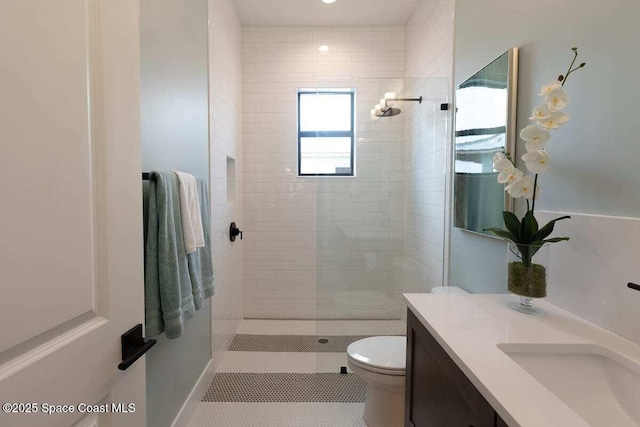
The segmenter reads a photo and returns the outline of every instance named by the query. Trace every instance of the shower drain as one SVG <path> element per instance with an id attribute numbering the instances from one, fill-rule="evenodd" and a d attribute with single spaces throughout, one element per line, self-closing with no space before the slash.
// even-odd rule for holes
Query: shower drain
<path id="1" fill-rule="evenodd" d="M 322 344 L 326 344 L 330 341 L 326 338 L 319 338 L 318 341 L 318 343 Z"/>

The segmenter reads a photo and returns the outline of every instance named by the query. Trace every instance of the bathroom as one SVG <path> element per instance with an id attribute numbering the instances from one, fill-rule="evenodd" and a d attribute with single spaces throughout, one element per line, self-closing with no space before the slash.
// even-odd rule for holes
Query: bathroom
<path id="1" fill-rule="evenodd" d="M 0 79 L 3 83 L 0 120 L 0 197 L 7 202 L 0 225 L 4 243 L 0 252 L 1 323 L 6 326 L 0 335 L 0 393 L 2 426 L 403 426 L 583 426 L 639 426 L 640 415 L 630 397 L 640 394 L 640 271 L 636 246 L 640 235 L 636 136 L 640 131 L 634 108 L 640 93 L 636 81 L 639 4 L 632 0 L 541 2 L 446 0 L 72 0 L 2 0 L 0 7 Z M 526 173 L 521 156 L 529 150 L 520 134 L 539 102 L 538 89 L 563 74 L 570 120 L 550 133 L 550 168 L 544 171 L 536 214 L 540 225 L 565 214 L 550 237 L 571 237 L 544 247 L 547 295 L 526 309 L 547 311 L 543 316 L 530 316 L 507 308 L 521 300 L 508 287 L 513 247 L 483 229 L 502 225 L 504 207 L 521 217 L 529 210 L 526 197 L 512 199 L 500 184 L 496 204 L 458 192 L 474 185 L 460 177 L 461 135 L 464 90 L 498 58 L 505 58 L 504 152 Z M 209 186 L 203 211 L 214 290 L 182 325 L 180 336 L 150 332 L 148 312 L 148 202 L 143 199 L 160 171 L 183 171 Z M 468 226 L 487 210 L 499 214 L 499 223 Z M 577 46 L 577 70 L 566 74 Z M 135 349 L 125 353 L 129 332 Z M 495 190 L 497 171 L 487 173 Z"/>

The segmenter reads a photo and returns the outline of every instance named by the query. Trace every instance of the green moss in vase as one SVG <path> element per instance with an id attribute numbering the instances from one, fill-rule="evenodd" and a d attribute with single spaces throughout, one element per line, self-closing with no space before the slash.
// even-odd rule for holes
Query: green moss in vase
<path id="1" fill-rule="evenodd" d="M 546 297 L 546 271 L 545 267 L 539 264 L 534 264 L 526 265 L 522 262 L 513 262 L 509 263 L 508 276 L 508 290 L 518 295 L 533 298 L 541 298 Z"/>

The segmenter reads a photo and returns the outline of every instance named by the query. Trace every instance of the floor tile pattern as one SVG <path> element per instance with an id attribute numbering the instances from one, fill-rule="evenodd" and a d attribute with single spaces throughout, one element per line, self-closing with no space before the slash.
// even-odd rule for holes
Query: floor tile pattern
<path id="1" fill-rule="evenodd" d="M 366 385 L 364 381 L 353 374 L 339 374 L 341 366 L 346 366 L 346 346 L 355 340 L 373 335 L 403 335 L 407 329 L 402 321 L 326 321 L 244 320 L 241 324 L 231 350 L 225 353 L 212 383 L 188 427 L 250 427 L 254 426 L 277 427 L 365 427 L 362 417 Z M 316 344 L 321 337 L 330 340 L 325 344 Z"/>
<path id="2" fill-rule="evenodd" d="M 300 321 L 284 320 L 252 320 L 244 319 L 236 333 L 242 334 L 279 335 L 402 335 L 406 334 L 406 323 L 403 321 L 387 321 L 379 320 L 357 321 L 299 320 Z"/>
<path id="3" fill-rule="evenodd" d="M 354 342 L 367 337 L 366 335 L 321 336 L 313 335 L 264 335 L 240 334 L 234 338 L 228 351 L 267 352 L 303 352 L 326 353 L 342 353 L 347 351 L 348 345 Z M 327 340 L 326 344 L 323 340 Z"/>
<path id="4" fill-rule="evenodd" d="M 213 380 L 203 399 L 203 402 L 341 402 L 345 403 L 364 402 L 366 387 L 366 382 L 354 374 L 335 374 L 327 373 L 307 374 L 285 373 L 272 374 L 222 373 L 215 375 Z"/>

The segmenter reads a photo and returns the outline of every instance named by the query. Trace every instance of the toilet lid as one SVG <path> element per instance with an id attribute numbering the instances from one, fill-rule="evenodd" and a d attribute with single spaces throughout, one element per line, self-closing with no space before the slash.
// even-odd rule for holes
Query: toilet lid
<path id="1" fill-rule="evenodd" d="M 398 370 L 404 371 L 406 367 L 406 347 L 407 341 L 405 336 L 377 336 L 362 339 L 350 344 L 347 349 L 348 357 L 362 365 L 392 371 Z"/>

